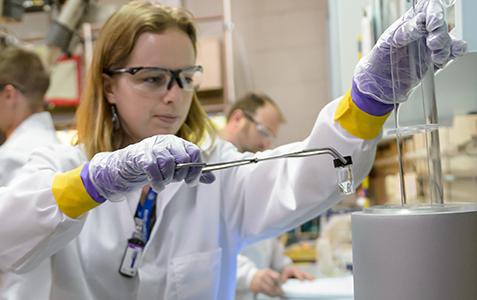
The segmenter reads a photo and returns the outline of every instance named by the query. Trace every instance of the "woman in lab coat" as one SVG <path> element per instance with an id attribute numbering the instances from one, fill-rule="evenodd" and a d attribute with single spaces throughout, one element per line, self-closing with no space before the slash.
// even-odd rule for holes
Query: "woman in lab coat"
<path id="1" fill-rule="evenodd" d="M 79 145 L 74 147 L 58 146 L 36 151 L 22 173 L 8 187 L 0 189 L 0 270 L 27 271 L 49 256 L 52 260 L 51 299 L 233 299 L 237 254 L 243 246 L 252 241 L 274 236 L 315 216 L 338 201 L 337 178 L 330 158 L 325 156 L 268 162 L 215 172 L 215 178 L 209 173 L 200 173 L 200 167 L 175 170 L 176 163 L 225 161 L 251 155 L 237 153 L 233 146 L 208 133 L 208 122 L 193 91 L 201 68 L 195 67 L 196 35 L 190 16 L 185 13 L 146 2 L 133 1 L 125 5 L 107 21 L 97 42 L 84 96 L 77 115 Z M 370 169 L 382 124 L 392 107 L 389 103 L 389 62 L 385 59 L 393 42 L 392 32 L 387 32 L 356 72 L 352 91 L 342 98 L 331 102 L 321 111 L 310 134 L 305 140 L 257 154 L 265 156 L 310 148 L 333 147 L 343 154 L 352 156 L 355 181 L 360 182 Z M 399 43 L 405 45 L 431 37 L 427 30 L 417 34 L 412 17 L 405 16 L 397 22 Z M 444 36 L 441 48 L 421 54 L 430 57 L 440 51 L 447 50 L 446 61 L 459 45 Z M 408 72 L 403 72 L 401 79 L 408 83 L 400 92 L 404 95 L 418 80 Z M 439 17 L 436 12 L 420 7 L 426 23 Z"/>

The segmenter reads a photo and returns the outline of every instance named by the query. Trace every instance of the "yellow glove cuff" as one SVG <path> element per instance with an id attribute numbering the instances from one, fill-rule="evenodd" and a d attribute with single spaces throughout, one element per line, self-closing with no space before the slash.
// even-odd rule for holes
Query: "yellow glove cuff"
<path id="1" fill-rule="evenodd" d="M 56 174 L 53 180 L 52 191 L 59 208 L 64 214 L 71 218 L 76 218 L 100 204 L 90 197 L 85 188 L 80 176 L 83 165 L 68 172 Z"/>
<path id="2" fill-rule="evenodd" d="M 373 116 L 363 111 L 354 104 L 351 95 L 351 90 L 349 90 L 341 100 L 335 112 L 334 119 L 336 121 L 349 133 L 354 136 L 362 139 L 369 140 L 376 138 L 381 131 L 383 125 L 390 113 L 383 116 Z"/>

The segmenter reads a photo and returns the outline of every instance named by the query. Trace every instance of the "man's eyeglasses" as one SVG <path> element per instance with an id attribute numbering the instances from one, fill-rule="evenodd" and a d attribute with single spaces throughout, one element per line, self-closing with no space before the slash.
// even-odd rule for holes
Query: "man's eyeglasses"
<path id="1" fill-rule="evenodd" d="M 203 67 L 198 65 L 174 70 L 158 67 L 135 67 L 111 69 L 107 69 L 103 70 L 104 73 L 111 76 L 118 74 L 125 73 L 130 74 L 135 88 L 143 92 L 161 96 L 171 89 L 175 81 L 180 88 L 187 92 L 191 92 L 198 89 L 202 79 Z"/>
<path id="2" fill-rule="evenodd" d="M 247 119 L 253 123 L 255 124 L 257 130 L 262 137 L 266 139 L 271 140 L 275 138 L 275 135 L 267 128 L 262 124 L 260 122 L 256 121 L 252 114 L 246 111 L 242 110 L 243 113 L 246 118 Z"/>

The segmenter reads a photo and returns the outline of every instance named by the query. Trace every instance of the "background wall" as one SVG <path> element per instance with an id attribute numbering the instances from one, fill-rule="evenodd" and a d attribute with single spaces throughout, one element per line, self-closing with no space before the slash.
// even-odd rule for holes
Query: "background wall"
<path id="1" fill-rule="evenodd" d="M 477 22 L 475 16 L 476 11 L 477 13 L 477 2 L 473 0 L 458 0 L 455 5 L 456 9 L 456 29 L 454 33 L 456 37 L 465 39 L 468 44 L 468 48 L 469 52 L 477 52 L 477 35 L 475 32 Z"/>
<path id="2" fill-rule="evenodd" d="M 282 128 L 278 138 L 277 144 L 293 141 L 306 137 L 313 125 L 318 113 L 324 105 L 330 101 L 329 86 L 327 1 L 323 0 L 267 0 L 243 0 L 233 1 L 232 14 L 235 25 L 235 71 L 237 95 L 241 95 L 250 90 L 260 90 L 268 94 L 277 101 L 285 115 L 287 122 Z"/>
<path id="3" fill-rule="evenodd" d="M 331 97 L 337 97 L 345 93 L 351 86 L 351 84 L 354 68 L 358 62 L 358 37 L 361 32 L 361 21 L 363 14 L 363 9 L 370 0 L 355 0 L 351 1 L 345 0 L 329 0 L 328 5 L 330 20 L 329 29 L 330 43 L 329 41 L 330 53 L 330 59 L 332 68 L 330 69 L 331 83 Z"/>
<path id="4" fill-rule="evenodd" d="M 284 112 L 287 122 L 280 130 L 276 145 L 305 138 L 311 129 L 319 111 L 330 100 L 329 91 L 328 37 L 327 0 L 243 0 L 231 2 L 233 29 L 234 73 L 236 94 L 237 98 L 251 90 L 261 91 L 270 95 L 278 104 Z M 222 0 L 188 0 L 183 3 L 197 17 L 222 14 Z M 213 21 L 208 24 L 201 23 L 200 30 L 204 33 L 214 33 Z"/>

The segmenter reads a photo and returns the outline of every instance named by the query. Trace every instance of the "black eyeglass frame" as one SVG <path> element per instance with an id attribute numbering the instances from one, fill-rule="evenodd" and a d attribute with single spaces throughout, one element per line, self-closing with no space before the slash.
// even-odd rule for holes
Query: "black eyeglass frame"
<path id="1" fill-rule="evenodd" d="M 196 65 L 192 66 L 179 69 L 170 69 L 159 67 L 149 67 L 143 66 L 123 68 L 103 69 L 103 73 L 107 75 L 112 76 L 116 74 L 124 73 L 128 73 L 134 76 L 138 72 L 142 70 L 158 70 L 168 72 L 170 73 L 171 77 L 170 81 L 167 84 L 167 90 L 171 89 L 174 81 L 176 81 L 180 88 L 182 89 L 184 88 L 179 76 L 181 72 L 186 71 L 198 71 L 203 73 L 203 67 L 200 65 Z"/>
<path id="2" fill-rule="evenodd" d="M 257 128 L 261 134 L 263 132 L 265 138 L 272 139 L 276 138 L 275 137 L 273 133 L 265 126 L 261 123 L 256 120 L 251 113 L 245 110 L 241 110 L 243 113 L 246 119 L 247 119 L 253 123 L 254 123 Z"/>

